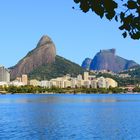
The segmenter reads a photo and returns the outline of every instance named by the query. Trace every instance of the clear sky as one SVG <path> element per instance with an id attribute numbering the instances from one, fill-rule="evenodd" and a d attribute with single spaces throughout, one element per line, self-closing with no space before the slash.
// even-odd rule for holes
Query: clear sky
<path id="1" fill-rule="evenodd" d="M 77 7 L 78 6 L 71 0 L 12 0 L 1 0 L 0 5 L 0 64 L 9 67 L 16 64 L 17 62 L 27 54 L 27 52 L 35 48 L 37 43 L 41 37 L 41 36 L 45 34 L 51 37 L 54 42 L 56 46 L 57 54 L 65 57 L 66 58 L 79 64 L 87 57 L 93 58 L 96 53 L 101 49 L 116 48 L 117 54 L 123 57 L 128 59 L 132 59 L 139 63 L 140 63 L 140 40 L 136 41 L 129 38 L 125 39 L 121 36 L 121 32 L 118 28 L 119 24 L 114 22 L 110 22 L 104 19 L 102 20 L 97 16 L 93 13 L 83 13 L 79 10 L 73 10 L 72 8 L 73 6 Z"/>

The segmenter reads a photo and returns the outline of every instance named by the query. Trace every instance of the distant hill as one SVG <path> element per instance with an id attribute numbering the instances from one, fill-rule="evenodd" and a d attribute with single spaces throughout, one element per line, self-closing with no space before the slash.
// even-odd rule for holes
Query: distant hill
<path id="1" fill-rule="evenodd" d="M 92 61 L 92 59 L 91 58 L 87 58 L 83 61 L 82 65 L 82 69 L 83 68 L 87 70 L 91 69 L 90 68 L 90 65 Z"/>
<path id="2" fill-rule="evenodd" d="M 94 58 L 92 60 L 90 64 L 90 68 L 88 69 L 93 70 L 109 70 L 115 72 L 119 72 L 125 70 L 126 70 L 134 66 L 136 66 L 140 65 L 135 62 L 131 60 L 128 60 L 116 55 L 116 50 L 114 49 L 110 49 L 108 50 L 102 50 L 96 54 Z M 89 63 L 87 66 L 88 67 L 89 67 Z M 84 69 L 85 67 L 85 66 L 83 67 Z"/>
<path id="3" fill-rule="evenodd" d="M 77 64 L 57 55 L 56 54 L 56 49 L 54 44 L 50 37 L 49 37 L 45 35 L 45 36 L 42 37 L 38 43 L 36 48 L 31 51 L 22 59 L 14 66 L 10 68 L 11 78 L 11 79 L 15 79 L 17 77 L 23 75 L 21 74 L 25 74 L 29 75 L 30 78 L 34 79 L 39 79 L 39 80 L 55 78 L 59 76 L 64 76 L 62 75 L 69 74 L 76 75 L 83 72 L 84 71 L 82 67 L 81 67 Z"/>
<path id="4" fill-rule="evenodd" d="M 132 78 L 139 78 L 140 80 L 140 66 L 136 66 L 134 67 L 133 67 L 125 71 L 121 72 L 121 73 L 125 74 L 129 74 Z"/>

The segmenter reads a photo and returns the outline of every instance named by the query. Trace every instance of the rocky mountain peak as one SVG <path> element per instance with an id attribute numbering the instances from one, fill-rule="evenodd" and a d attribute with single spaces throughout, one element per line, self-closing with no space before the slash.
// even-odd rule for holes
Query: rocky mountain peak
<path id="1" fill-rule="evenodd" d="M 129 69 L 130 68 L 134 66 L 140 65 L 135 62 L 131 60 L 128 60 L 116 55 L 116 50 L 114 49 L 108 49 L 106 50 L 101 50 L 96 54 L 92 60 L 93 61 L 89 60 L 84 60 L 82 64 L 82 66 L 84 69 L 95 70 L 110 70 L 114 72 L 118 72 Z"/>
<path id="2" fill-rule="evenodd" d="M 36 48 L 31 51 L 22 59 L 13 67 L 11 69 L 11 78 L 14 79 L 19 76 L 21 76 L 21 74 L 28 74 L 32 71 L 40 66 L 49 64 L 55 62 L 56 53 L 56 49 L 54 44 L 50 37 L 47 36 L 47 35 L 43 35 L 45 36 L 42 36 L 37 45 Z"/>
<path id="3" fill-rule="evenodd" d="M 40 47 L 46 45 L 44 44 L 48 44 L 52 43 L 52 41 L 50 37 L 46 35 L 43 35 L 39 41 L 37 45 L 37 47 Z"/>
<path id="4" fill-rule="evenodd" d="M 92 61 L 92 59 L 90 58 L 85 58 L 85 59 L 82 64 L 82 68 L 87 69 L 85 70 L 89 70 L 90 69 L 90 65 Z"/>
<path id="5" fill-rule="evenodd" d="M 100 49 L 100 53 L 110 53 L 114 55 L 116 54 L 116 49 L 112 48 L 113 49 L 101 50 Z"/>

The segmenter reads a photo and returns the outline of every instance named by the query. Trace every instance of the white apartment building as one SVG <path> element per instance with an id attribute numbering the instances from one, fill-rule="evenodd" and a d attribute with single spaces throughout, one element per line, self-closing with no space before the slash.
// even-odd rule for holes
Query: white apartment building
<path id="1" fill-rule="evenodd" d="M 106 88 L 106 79 L 103 77 L 101 77 L 97 79 L 98 81 L 98 87 L 101 88 Z"/>
<path id="2" fill-rule="evenodd" d="M 42 82 L 41 80 L 40 86 L 46 88 L 50 88 L 51 86 L 50 81 L 44 80 Z"/>
<path id="3" fill-rule="evenodd" d="M 98 83 L 97 79 L 95 79 L 91 81 L 91 88 L 97 88 L 98 84 Z"/>
<path id="4" fill-rule="evenodd" d="M 84 72 L 84 80 L 87 81 L 89 80 L 89 72 Z"/>
<path id="5" fill-rule="evenodd" d="M 118 86 L 118 83 L 114 80 L 110 78 L 106 78 L 106 86 L 107 88 L 112 87 L 113 87 L 113 88 Z"/>
<path id="6" fill-rule="evenodd" d="M 33 86 L 40 86 L 41 84 L 41 82 L 35 79 L 33 79 L 29 81 L 29 84 Z"/>
<path id="7" fill-rule="evenodd" d="M 9 83 L 11 84 L 8 85 L 12 86 L 16 86 L 17 87 L 26 85 L 22 82 L 20 82 L 16 80 Z"/>
<path id="8" fill-rule="evenodd" d="M 91 84 L 91 81 L 89 80 L 84 80 L 83 84 L 84 82 L 83 86 L 86 88 L 90 88 Z"/>

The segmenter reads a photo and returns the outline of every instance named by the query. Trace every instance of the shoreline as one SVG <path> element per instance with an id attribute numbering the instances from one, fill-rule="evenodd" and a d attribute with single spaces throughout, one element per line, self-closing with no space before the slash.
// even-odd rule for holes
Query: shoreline
<path id="1" fill-rule="evenodd" d="M 113 94 L 124 94 L 122 95 L 128 94 L 126 95 L 130 94 L 133 95 L 131 94 L 136 95 L 140 94 L 140 92 L 127 92 L 123 93 L 125 92 L 115 93 L 93 93 L 95 92 L 89 93 L 84 93 L 86 92 L 82 93 L 84 92 L 73 93 L 69 92 L 65 93 L 64 92 L 60 93 L 52 92 L 47 93 L 49 92 L 43 93 L 12 93 L 4 92 L 0 92 L 0 95 L 18 95 L 22 94 L 27 95 L 25 94 L 39 95 L 58 95 L 62 94 L 71 95 L 80 95 L 84 94 L 82 95 L 88 94 L 86 95 L 90 94 L 94 95 L 93 94 L 99 95 L 97 94 L 110 94 L 108 95 Z"/>
<path id="2" fill-rule="evenodd" d="M 38 87 L 30 86 L 23 86 L 19 87 L 13 86 L 9 86 L 11 87 L 4 87 L 0 89 L 0 94 L 17 94 L 21 93 L 22 94 L 139 94 L 140 92 L 140 88 L 135 88 L 132 90 L 131 91 L 126 88 L 119 87 L 111 88 L 113 87 L 107 88 L 83 88 L 85 87 L 81 88 L 56 88 L 58 87 L 47 88 L 36 86 Z"/>

